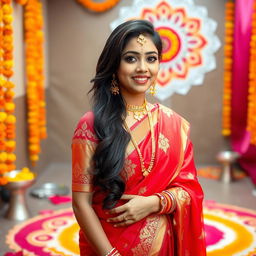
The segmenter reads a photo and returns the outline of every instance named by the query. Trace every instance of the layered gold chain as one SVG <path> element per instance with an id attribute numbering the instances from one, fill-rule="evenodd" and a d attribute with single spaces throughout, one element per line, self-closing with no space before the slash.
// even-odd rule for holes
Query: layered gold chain
<path id="1" fill-rule="evenodd" d="M 156 147 L 154 130 L 153 125 L 153 120 L 152 115 L 150 110 L 149 110 L 147 105 L 145 105 L 146 113 L 147 113 L 150 127 L 151 134 L 152 150 L 151 158 L 150 163 L 148 168 L 145 167 L 145 163 L 141 152 L 137 143 L 132 134 L 130 129 L 127 124 L 125 120 L 124 124 L 126 129 L 130 134 L 131 136 L 131 140 L 139 156 L 141 167 L 141 171 L 142 169 L 143 176 L 147 176 L 151 171 L 153 167 L 155 160 L 155 155 Z"/>

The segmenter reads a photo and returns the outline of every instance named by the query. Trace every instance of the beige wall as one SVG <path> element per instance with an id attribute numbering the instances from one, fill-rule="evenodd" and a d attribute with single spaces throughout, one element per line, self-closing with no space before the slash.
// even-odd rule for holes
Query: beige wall
<path id="1" fill-rule="evenodd" d="M 48 5 L 49 59 L 50 66 L 49 69 L 50 97 L 49 114 L 50 140 L 52 144 L 50 149 L 50 153 L 53 161 L 69 161 L 71 156 L 70 151 L 70 144 L 72 133 L 77 122 L 83 113 L 89 109 L 89 102 L 86 94 L 90 87 L 89 81 L 93 76 L 97 59 L 110 32 L 109 23 L 117 18 L 120 7 L 130 5 L 132 1 L 122 1 L 113 9 L 102 14 L 97 14 L 87 11 L 73 0 L 49 0 Z M 163 103 L 182 115 L 189 120 L 192 125 L 191 135 L 195 148 L 195 156 L 197 164 L 208 164 L 215 163 L 215 156 L 218 151 L 227 147 L 227 144 L 221 135 L 221 107 L 223 67 L 223 53 L 222 48 L 216 53 L 217 63 L 217 69 L 207 74 L 202 86 L 193 87 L 187 95 L 175 95 Z M 223 41 L 224 31 L 224 7 L 225 1 L 221 0 L 196 0 L 195 4 L 207 6 L 209 12 L 209 16 L 218 22 L 217 36 Z"/>

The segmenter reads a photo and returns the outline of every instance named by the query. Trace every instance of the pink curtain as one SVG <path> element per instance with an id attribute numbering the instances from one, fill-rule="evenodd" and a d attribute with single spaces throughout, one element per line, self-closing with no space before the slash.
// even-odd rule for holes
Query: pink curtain
<path id="1" fill-rule="evenodd" d="M 256 184 L 256 147 L 250 144 L 250 133 L 246 130 L 247 118 L 247 102 L 248 92 L 249 70 L 250 46 L 251 30 L 253 7 L 254 0 L 235 0 L 235 20 L 234 43 L 233 61 L 232 94 L 232 130 L 231 141 L 232 149 L 237 152 L 242 156 L 239 160 L 240 165 L 245 169 L 250 176 L 254 184 Z"/>

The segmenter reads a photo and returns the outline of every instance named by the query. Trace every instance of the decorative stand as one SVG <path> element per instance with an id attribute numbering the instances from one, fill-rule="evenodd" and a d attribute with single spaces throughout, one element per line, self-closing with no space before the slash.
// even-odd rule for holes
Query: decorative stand
<path id="1" fill-rule="evenodd" d="M 29 187 L 34 183 L 35 179 L 31 180 L 29 180 L 13 182 L 9 182 L 6 186 L 6 187 L 10 192 L 10 199 L 9 208 L 7 209 L 6 218 L 12 220 L 16 220 L 21 221 L 26 219 L 30 217 L 30 216 L 25 198 L 26 190 Z"/>
<path id="2" fill-rule="evenodd" d="M 233 173 L 232 169 L 233 165 L 240 155 L 238 153 L 231 151 L 220 151 L 217 156 L 217 160 L 221 163 L 222 167 L 222 172 L 220 176 L 220 180 L 224 183 L 230 183 L 233 179 Z"/>

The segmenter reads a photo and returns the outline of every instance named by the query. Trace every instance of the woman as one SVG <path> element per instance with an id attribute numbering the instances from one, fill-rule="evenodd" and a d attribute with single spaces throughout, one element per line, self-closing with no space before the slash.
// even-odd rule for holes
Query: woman
<path id="1" fill-rule="evenodd" d="M 152 105 L 146 101 L 145 95 L 148 88 L 153 93 L 161 57 L 162 45 L 159 35 L 153 28 L 152 24 L 143 20 L 132 20 L 124 23 L 117 27 L 109 37 L 98 61 L 95 78 L 93 80 L 93 112 L 88 112 L 81 118 L 75 131 L 72 143 L 72 173 L 73 207 L 75 215 L 80 226 L 79 241 L 81 255 L 106 255 L 147 256 L 151 255 L 174 256 L 205 256 L 205 248 L 202 218 L 202 204 L 203 194 L 196 177 L 196 171 L 193 160 L 192 144 L 189 139 L 189 125 L 187 121 L 171 110 L 159 104 Z"/>

